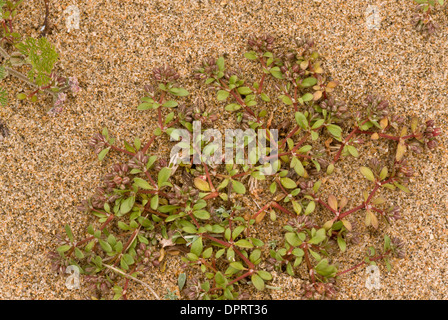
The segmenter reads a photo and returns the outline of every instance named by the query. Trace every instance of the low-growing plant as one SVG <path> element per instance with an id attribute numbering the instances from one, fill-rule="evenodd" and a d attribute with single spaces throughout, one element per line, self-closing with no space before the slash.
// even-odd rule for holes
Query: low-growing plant
<path id="1" fill-rule="evenodd" d="M 391 114 L 388 101 L 368 95 L 361 110 L 351 113 L 346 105 L 336 102 L 331 94 L 339 84 L 325 74 L 312 40 L 303 40 L 293 51 L 274 47 L 275 39 L 270 35 L 249 38 L 245 57 L 260 65 L 261 74 L 258 81 L 248 82 L 227 67 L 224 57 L 206 58 L 194 73 L 194 78 L 215 90 L 217 98 L 232 118 L 244 128 L 270 128 L 273 124 L 272 107 L 282 102 L 290 110 L 294 120 L 276 119 L 284 136 L 277 144 L 278 154 L 268 153 L 251 163 L 214 165 L 201 159 L 200 163 L 180 163 L 154 156 L 149 149 L 165 134 L 170 136 L 179 125 L 193 132 L 192 120 L 197 120 L 211 126 L 221 112 L 205 107 L 206 102 L 197 100 L 192 105 L 187 100 L 189 92 L 176 84 L 180 75 L 168 65 L 153 69 L 152 83 L 145 86 L 145 95 L 136 109 L 155 111 L 158 125 L 145 143 L 138 137 L 131 143 L 124 141 L 120 148 L 106 128 L 91 139 L 90 144 L 101 161 L 112 150 L 129 155 L 129 162 L 113 165 L 92 197 L 83 201 L 78 210 L 97 218 L 99 222 L 87 226 L 88 237 L 78 241 L 67 224 L 63 242 L 51 255 L 54 270 L 64 271 L 68 265 L 78 266 L 98 298 L 128 298 L 129 281 L 137 280 L 138 275 L 157 268 L 165 268 L 165 256 L 171 251 L 186 252 L 182 259 L 185 267 L 201 271 L 203 276 L 190 279 L 179 277 L 179 287 L 186 299 L 243 299 L 250 297 L 249 285 L 258 290 L 271 290 L 272 270 L 303 278 L 302 296 L 307 299 L 332 298 L 337 291 L 337 279 L 344 274 L 359 267 L 383 262 L 390 270 L 392 258 L 404 258 L 404 242 L 398 238 L 383 234 L 384 244 L 381 249 L 369 247 L 364 260 L 346 270 L 341 270 L 334 256 L 334 248 L 344 253 L 357 244 L 363 228 L 356 225 L 353 215 L 362 214 L 367 229 L 379 230 L 401 217 L 400 208 L 385 198 L 386 193 L 393 197 L 397 191 L 409 192 L 407 185 L 414 173 L 407 161 L 410 151 L 421 153 L 435 148 L 440 130 L 431 119 L 422 124 L 415 116 L 407 126 L 405 117 Z M 367 138 L 372 141 L 385 140 L 394 145 L 387 154 L 359 167 L 360 172 L 370 184 L 370 188 L 349 196 L 337 196 L 325 190 L 325 182 L 333 173 L 340 160 L 345 157 L 359 158 L 359 147 Z M 284 240 L 266 242 L 255 236 L 254 230 L 263 228 L 266 219 L 276 221 L 279 214 L 288 216 L 289 222 L 278 232 Z M 238 195 L 255 198 L 254 188 L 258 183 L 266 186 L 263 198 L 267 201 L 257 210 L 241 206 Z M 263 175 L 264 162 L 274 157 L 275 174 Z M 268 96 L 267 84 L 277 91 L 277 96 Z M 201 148 L 206 148 L 209 142 L 201 141 Z M 174 298 L 170 290 L 164 298 Z M 276 142 L 267 132 L 266 139 Z M 195 150 L 194 146 L 189 148 L 192 155 Z"/>
<path id="2" fill-rule="evenodd" d="M 58 59 L 58 54 L 52 44 L 44 37 L 36 38 L 23 36 L 15 30 L 13 22 L 18 14 L 18 9 L 23 0 L 15 1 L 10 1 L 0 0 L 0 54 L 3 60 L 0 66 L 0 80 L 3 80 L 9 76 L 14 76 L 34 88 L 29 92 L 16 94 L 19 100 L 29 99 L 34 102 L 38 99 L 37 95 L 44 92 L 51 95 L 53 99 L 52 107 L 50 109 L 51 112 L 61 112 L 63 104 L 67 97 L 66 91 L 71 91 L 75 93 L 79 91 L 78 80 L 74 77 L 67 78 L 59 76 L 55 70 L 55 65 Z M 8 92 L 4 89 L 0 87 L 0 104 L 4 106 L 8 104 Z M 26 73 L 19 71 L 24 69 Z M 46 2 L 46 7 L 48 11 L 48 5 Z"/>
<path id="3" fill-rule="evenodd" d="M 444 5 L 444 0 L 414 0 L 418 7 L 419 13 L 413 16 L 412 21 L 417 30 L 429 34 L 433 34 L 439 28 L 437 23 L 433 21 L 431 14 L 438 3 L 440 6 Z"/>

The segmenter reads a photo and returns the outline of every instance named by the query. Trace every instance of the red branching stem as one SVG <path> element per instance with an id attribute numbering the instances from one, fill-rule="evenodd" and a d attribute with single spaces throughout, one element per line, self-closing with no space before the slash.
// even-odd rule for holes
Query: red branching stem
<path id="1" fill-rule="evenodd" d="M 374 189 L 372 190 L 367 199 L 367 200 L 358 206 L 340 214 L 338 218 L 340 220 L 342 219 L 348 215 L 353 213 L 364 208 L 371 200 L 376 192 L 380 187 L 381 186 L 390 182 L 394 180 L 394 177 L 392 177 L 387 180 L 375 185 Z"/>
<path id="2" fill-rule="evenodd" d="M 362 204 L 345 212 L 340 214 L 338 218 L 340 220 L 342 219 L 348 215 L 364 208 L 365 207 L 365 203 L 362 203 Z"/>
<path id="3" fill-rule="evenodd" d="M 213 192 L 209 194 L 202 199 L 206 200 L 215 198 L 219 196 L 219 192 Z"/>
<path id="4" fill-rule="evenodd" d="M 284 138 L 281 144 L 281 148 L 283 148 L 287 140 L 288 139 L 294 135 L 300 128 L 300 126 L 296 125 L 294 129 Z"/>
<path id="5" fill-rule="evenodd" d="M 225 241 L 220 240 L 206 233 L 203 233 L 202 236 L 220 244 L 228 248 L 231 247 L 232 247 L 234 251 L 237 255 L 241 257 L 242 260 L 247 264 L 249 268 L 253 269 L 255 266 L 252 262 L 241 253 L 239 249 L 238 249 L 232 244 Z"/>
<path id="6" fill-rule="evenodd" d="M 153 135 L 145 145 L 142 150 L 143 153 L 147 153 L 145 152 L 148 151 L 149 148 L 154 141 L 156 137 L 156 135 Z"/>
<path id="7" fill-rule="evenodd" d="M 228 285 L 232 285 L 233 283 L 237 283 L 236 282 L 241 280 L 253 274 L 254 272 L 254 270 L 249 270 L 249 271 L 235 279 L 229 282 Z"/>
<path id="8" fill-rule="evenodd" d="M 188 212 L 188 214 L 193 221 L 195 225 L 199 230 L 200 226 L 200 225 L 194 216 L 191 212 Z"/>
<path id="9" fill-rule="evenodd" d="M 163 129 L 163 123 L 162 119 L 161 106 L 166 95 L 166 91 L 162 91 L 162 93 L 158 103 L 159 103 L 159 107 L 157 108 L 158 112 L 158 116 L 159 126 L 162 131 Z"/>
<path id="10" fill-rule="evenodd" d="M 150 181 L 153 186 L 157 188 L 158 187 L 154 180 L 153 179 L 148 171 L 145 171 L 145 174 Z"/>
<path id="11" fill-rule="evenodd" d="M 346 137 L 342 143 L 340 148 L 334 158 L 333 163 L 336 163 L 339 159 L 343 150 L 344 147 L 350 140 L 354 135 L 360 132 L 360 130 L 358 126 L 356 124 L 355 127 L 350 134 Z M 360 126 L 361 126 L 368 122 L 369 120 L 367 119 L 365 120 L 364 120 Z"/>
<path id="12" fill-rule="evenodd" d="M 264 71 L 260 81 L 258 91 L 257 89 L 257 94 L 260 94 L 263 88 L 264 81 L 266 76 L 266 74 Z M 266 68 L 265 61 L 263 56 L 259 56 L 259 60 L 264 70 Z"/>
<path id="13" fill-rule="evenodd" d="M 163 123 L 162 118 L 161 107 L 160 105 L 157 109 L 158 113 L 158 120 L 160 129 L 163 130 Z"/>
<path id="14" fill-rule="evenodd" d="M 293 105 L 296 112 L 298 111 L 297 96 L 298 91 L 298 87 L 296 86 L 295 85 L 294 92 L 294 101 Z"/>
<path id="15" fill-rule="evenodd" d="M 72 248 L 68 251 L 67 256 L 68 258 L 72 254 L 76 246 L 77 247 L 78 247 L 89 241 L 94 239 L 95 238 L 94 236 L 90 236 L 90 237 L 78 242 L 72 246 Z M 103 224 L 100 228 L 101 231 L 113 220 L 114 216 L 113 214 L 110 214 L 108 218 Z"/>
<path id="16" fill-rule="evenodd" d="M 157 211 L 151 209 L 150 206 L 150 202 L 148 202 L 145 207 L 145 211 L 149 212 L 161 217 L 166 218 L 170 215 L 168 215 L 164 214 Z"/>
<path id="17" fill-rule="evenodd" d="M 308 269 L 310 273 L 312 282 L 315 283 L 314 273 L 312 273 L 312 269 L 313 270 L 309 257 L 308 250 L 308 248 L 306 244 L 303 249 L 304 249 L 304 253 L 305 259 Z"/>
<path id="18" fill-rule="evenodd" d="M 168 128 L 178 123 L 179 121 L 179 119 L 174 119 L 176 120 L 172 120 L 170 123 L 166 125 L 166 128 Z"/>
<path id="19" fill-rule="evenodd" d="M 122 294 L 123 300 L 127 300 L 127 291 L 129 284 L 129 278 L 126 278 L 125 284 L 123 288 Z M 135 271 L 137 269 L 137 265 L 135 266 L 134 267 L 129 274 L 132 275 Z"/>
<path id="20" fill-rule="evenodd" d="M 253 220 L 254 219 L 260 214 L 264 211 L 268 209 L 271 205 L 271 202 L 269 202 L 263 206 L 259 211 L 252 216 Z"/>
<path id="21" fill-rule="evenodd" d="M 135 156 L 135 153 L 129 151 L 109 144 L 109 147 L 113 150 L 127 154 L 131 156 Z"/>
<path id="22" fill-rule="evenodd" d="M 204 258 L 200 258 L 199 261 L 207 267 L 214 271 L 214 272 L 218 272 L 218 270 L 214 267 L 208 263 L 207 262 Z"/>
<path id="23" fill-rule="evenodd" d="M 209 182 L 210 187 L 212 191 L 213 192 L 217 191 L 216 190 L 212 182 L 211 177 L 209 173 L 208 168 L 206 164 L 207 163 L 202 162 L 202 164 L 204 167 L 204 168 L 208 182 Z"/>
<path id="24" fill-rule="evenodd" d="M 264 82 L 266 75 L 264 72 L 263 74 L 260 81 L 258 91 L 257 89 L 257 94 L 260 94 L 262 90 Z"/>
<path id="25" fill-rule="evenodd" d="M 227 286 L 229 286 L 253 274 L 254 272 L 254 270 L 250 270 L 248 271 L 242 275 L 236 278 L 228 283 Z M 223 288 L 213 287 L 215 288 L 210 289 L 209 292 L 218 290 Z"/>
<path id="26" fill-rule="evenodd" d="M 248 170 L 249 171 L 239 173 L 232 176 L 230 177 L 233 179 L 243 176 L 247 175 L 252 173 L 252 171 Z"/>
<path id="27" fill-rule="evenodd" d="M 277 203 L 278 202 L 272 201 L 271 203 L 271 207 L 272 206 L 289 215 L 294 217 L 296 215 L 294 214 Z"/>
<path id="28" fill-rule="evenodd" d="M 364 261 L 363 261 L 358 264 L 348 269 L 337 273 L 335 277 L 337 277 L 344 274 L 349 272 L 367 263 Z M 376 257 L 370 258 L 369 257 L 369 261 L 375 261 L 380 260 L 387 256 L 390 252 L 390 249 L 383 254 Z"/>
<path id="29" fill-rule="evenodd" d="M 280 187 L 281 189 L 285 194 L 286 195 L 287 195 L 290 193 L 286 191 L 282 185 L 278 177 L 276 177 L 275 180 Z"/>
<path id="30" fill-rule="evenodd" d="M 202 236 L 207 238 L 212 241 L 216 242 L 228 248 L 232 246 L 233 245 L 229 243 L 218 239 L 206 233 L 203 233 Z"/>
<path id="31" fill-rule="evenodd" d="M 313 194 L 310 195 L 314 198 L 315 202 L 316 201 L 323 206 L 329 210 L 336 215 L 337 215 L 337 211 L 332 208 L 325 202 L 321 199 L 315 195 Z"/>

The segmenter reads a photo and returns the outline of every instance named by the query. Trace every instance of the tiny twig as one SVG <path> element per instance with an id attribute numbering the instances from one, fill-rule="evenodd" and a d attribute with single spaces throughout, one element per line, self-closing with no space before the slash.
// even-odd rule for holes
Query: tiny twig
<path id="1" fill-rule="evenodd" d="M 150 290 L 157 300 L 160 300 L 160 298 L 157 294 L 149 285 L 138 279 L 132 276 L 127 274 L 120 270 L 119 269 L 107 264 L 104 264 L 102 265 L 122 275 L 127 278 L 135 281 L 141 284 L 145 287 Z"/>

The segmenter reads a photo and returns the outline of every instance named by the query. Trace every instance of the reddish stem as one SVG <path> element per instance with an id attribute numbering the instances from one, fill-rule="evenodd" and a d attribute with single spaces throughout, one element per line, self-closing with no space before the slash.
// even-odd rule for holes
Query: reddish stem
<path id="1" fill-rule="evenodd" d="M 285 213 L 294 217 L 295 215 L 291 212 L 280 205 L 276 202 L 273 201 L 270 205 L 276 208 Z"/>
<path id="2" fill-rule="evenodd" d="M 146 152 L 149 148 L 153 141 L 154 141 L 156 137 L 154 134 L 146 144 L 142 150 L 142 151 L 145 155 Z"/>

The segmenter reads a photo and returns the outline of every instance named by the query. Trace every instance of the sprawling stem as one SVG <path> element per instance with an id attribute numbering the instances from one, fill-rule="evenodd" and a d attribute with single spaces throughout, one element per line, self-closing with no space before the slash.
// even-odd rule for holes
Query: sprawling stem
<path id="1" fill-rule="evenodd" d="M 348 269 L 337 273 L 336 276 L 337 277 L 344 274 L 349 272 L 357 268 L 362 266 L 368 262 L 363 261 Z M 375 261 L 380 260 L 386 257 L 390 252 L 390 249 L 383 254 L 376 257 L 369 258 L 369 261 Z"/>
<path id="2" fill-rule="evenodd" d="M 69 257 L 70 257 L 73 252 L 75 248 L 80 246 L 95 238 L 94 236 L 90 236 L 90 237 L 78 242 L 72 246 L 70 250 L 68 251 L 66 256 Z M 101 231 L 113 220 L 114 216 L 113 214 L 110 214 L 108 218 L 103 224 L 100 228 Z"/>

